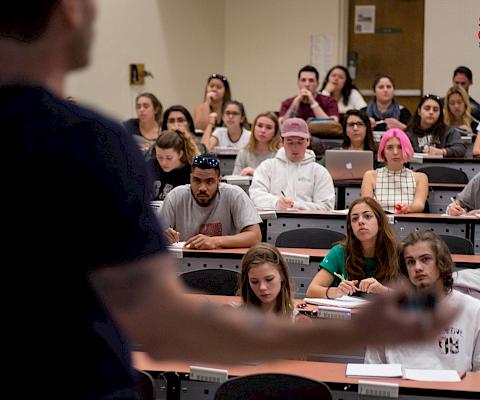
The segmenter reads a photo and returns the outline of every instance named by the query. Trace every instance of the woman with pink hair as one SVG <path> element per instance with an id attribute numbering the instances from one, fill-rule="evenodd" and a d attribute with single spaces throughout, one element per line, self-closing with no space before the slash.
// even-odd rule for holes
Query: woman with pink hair
<path id="1" fill-rule="evenodd" d="M 413 159 L 413 149 L 410 141 L 406 134 L 400 129 L 395 128 L 386 131 L 381 140 L 377 154 L 378 161 L 386 163 L 384 167 L 368 171 L 364 175 L 361 190 L 361 196 L 366 196 L 375 198 L 387 212 L 404 214 L 423 211 L 428 194 L 428 178 L 425 173 L 414 172 L 403 165 Z"/>

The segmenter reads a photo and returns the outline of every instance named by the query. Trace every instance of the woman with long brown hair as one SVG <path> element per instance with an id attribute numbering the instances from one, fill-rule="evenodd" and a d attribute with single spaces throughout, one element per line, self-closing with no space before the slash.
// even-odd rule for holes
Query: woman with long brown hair
<path id="1" fill-rule="evenodd" d="M 346 240 L 339 244 L 335 245 L 320 263 L 321 270 L 316 274 L 307 291 L 307 297 L 324 297 L 332 299 L 347 295 L 351 295 L 357 292 L 374 293 L 382 293 L 388 290 L 385 285 L 397 277 L 399 269 L 396 248 L 395 234 L 380 204 L 370 197 L 360 197 L 351 204 L 347 218 L 347 235 Z"/>
<path id="2" fill-rule="evenodd" d="M 188 184 L 190 180 L 191 165 L 193 157 L 200 154 L 192 136 L 188 131 L 176 130 L 167 130 L 162 132 L 155 142 L 155 156 L 146 162 L 153 178 L 152 200 L 164 200 L 165 196 L 175 187 L 181 185 Z"/>
<path id="3" fill-rule="evenodd" d="M 266 313 L 271 313 L 290 318 L 294 317 L 294 310 L 292 288 L 292 284 L 289 276 L 287 264 L 279 251 L 275 246 L 265 243 L 261 243 L 249 249 L 242 259 L 241 264 L 240 287 L 240 295 L 244 306 L 257 308 Z"/>

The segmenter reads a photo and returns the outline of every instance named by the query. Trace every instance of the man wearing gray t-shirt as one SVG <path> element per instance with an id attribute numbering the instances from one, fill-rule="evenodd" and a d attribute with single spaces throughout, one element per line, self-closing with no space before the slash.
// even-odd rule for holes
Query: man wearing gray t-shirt
<path id="1" fill-rule="evenodd" d="M 190 178 L 190 184 L 176 187 L 166 197 L 162 207 L 161 214 L 167 226 L 165 233 L 167 240 L 171 243 L 186 241 L 185 247 L 197 249 L 204 249 L 250 247 L 261 241 L 261 233 L 259 225 L 261 219 L 249 198 L 243 190 L 237 186 L 220 183 L 220 168 L 218 159 L 209 155 L 194 156 Z"/>
<path id="2" fill-rule="evenodd" d="M 480 171 L 472 178 L 464 188 L 458 195 L 455 201 L 448 205 L 447 210 L 448 215 L 454 216 L 463 215 L 473 215 L 480 214 Z"/>

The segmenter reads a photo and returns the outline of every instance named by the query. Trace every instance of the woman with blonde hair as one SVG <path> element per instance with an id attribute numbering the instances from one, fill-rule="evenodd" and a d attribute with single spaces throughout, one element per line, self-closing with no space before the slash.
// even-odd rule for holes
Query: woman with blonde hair
<path id="1" fill-rule="evenodd" d="M 472 131 L 471 123 L 472 125 L 471 107 L 468 94 L 461 86 L 452 86 L 448 90 L 444 100 L 444 121 L 446 125 L 453 126 L 471 133 Z"/>
<path id="2" fill-rule="evenodd" d="M 320 263 L 321 268 L 310 284 L 307 290 L 307 297 L 320 297 L 332 299 L 359 292 L 370 293 L 384 293 L 389 290 L 386 285 L 397 278 L 399 271 L 395 234 L 380 204 L 375 200 L 369 197 L 360 197 L 351 204 L 347 218 L 347 238 L 342 242 L 334 246 Z"/>
<path id="3" fill-rule="evenodd" d="M 174 130 L 167 130 L 162 132 L 155 142 L 155 156 L 147 161 L 147 165 L 153 177 L 152 200 L 164 200 L 165 197 L 174 187 L 190 183 L 191 164 L 193 157 L 200 154 L 193 138 L 188 131 Z"/>
<path id="4" fill-rule="evenodd" d="M 256 167 L 264 160 L 274 157 L 277 151 L 281 148 L 280 129 L 279 120 L 275 113 L 268 111 L 257 115 L 253 123 L 252 133 L 248 142 L 244 148 L 237 155 L 233 172 L 233 175 L 253 175 Z"/>
<path id="5" fill-rule="evenodd" d="M 294 318 L 295 314 L 292 291 L 292 284 L 289 276 L 287 264 L 280 252 L 276 247 L 267 243 L 261 243 L 249 249 L 247 253 L 243 256 L 241 263 L 240 288 L 239 292 L 244 306 L 258 309 L 265 313 L 269 313 L 274 314 L 288 318 Z"/>

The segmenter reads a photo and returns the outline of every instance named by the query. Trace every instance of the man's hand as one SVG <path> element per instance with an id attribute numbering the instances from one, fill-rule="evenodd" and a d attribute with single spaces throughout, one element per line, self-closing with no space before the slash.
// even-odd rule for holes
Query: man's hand
<path id="1" fill-rule="evenodd" d="M 447 214 L 451 216 L 457 216 L 464 215 L 466 212 L 464 208 L 462 208 L 456 201 L 448 205 L 447 210 Z"/>
<path id="2" fill-rule="evenodd" d="M 218 248 L 217 237 L 212 237 L 201 234 L 197 234 L 186 241 L 185 247 L 187 247 L 193 249 L 198 249 L 209 250 Z"/>
<path id="3" fill-rule="evenodd" d="M 174 229 L 170 227 L 165 230 L 165 236 L 169 243 L 172 244 L 180 241 L 180 233 L 174 230 Z"/>
<path id="4" fill-rule="evenodd" d="M 276 204 L 276 208 L 280 210 L 283 210 L 288 208 L 292 208 L 294 204 L 294 202 L 293 200 L 283 196 L 280 196 Z"/>

